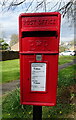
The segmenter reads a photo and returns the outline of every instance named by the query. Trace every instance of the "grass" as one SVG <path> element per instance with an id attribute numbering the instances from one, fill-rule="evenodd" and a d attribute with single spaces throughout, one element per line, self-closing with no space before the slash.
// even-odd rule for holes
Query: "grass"
<path id="1" fill-rule="evenodd" d="M 26 118 L 27 119 L 28 117 L 28 120 L 32 117 L 32 106 L 28 106 L 27 104 L 27 106 L 23 105 L 20 104 L 20 96 L 19 95 L 20 91 L 18 87 L 17 89 L 9 94 L 3 98 L 3 111 L 2 109 L 3 114 L 3 118 Z"/>
<path id="2" fill-rule="evenodd" d="M 58 87 L 61 87 L 63 85 L 64 86 L 68 86 L 72 84 L 75 84 L 76 80 L 76 76 L 75 78 L 76 74 L 76 64 L 73 65 L 68 67 L 61 70 L 59 70 L 59 78 Z"/>
<path id="3" fill-rule="evenodd" d="M 0 62 L 0 77 L 1 77 L 2 74 L 2 80 L 1 82 L 1 78 L 0 80 L 0 84 L 2 81 L 4 83 L 10 82 L 10 81 L 19 79 L 19 59 L 14 59 L 16 60 L 9 60 Z M 59 65 L 61 65 L 65 63 L 70 62 L 74 59 L 74 56 L 59 56 Z M 2 72 L 1 69 L 1 65 L 2 67 Z"/>
<path id="4" fill-rule="evenodd" d="M 57 105 L 53 107 L 43 107 L 43 114 L 44 118 L 62 118 L 67 117 L 68 114 L 72 112 L 76 112 L 76 104 L 74 104 L 71 100 L 70 102 L 71 97 L 76 97 L 76 93 L 75 91 L 71 91 L 71 87 L 72 89 L 75 84 L 76 86 L 76 79 L 75 75 L 76 65 L 72 65 L 72 66 L 65 68 L 64 69 L 59 71 L 58 87 L 57 100 Z"/>
<path id="5" fill-rule="evenodd" d="M 59 56 L 59 65 L 60 65 L 73 61 L 73 59 L 76 57 L 74 56 Z"/>
<path id="6" fill-rule="evenodd" d="M 2 63 L 2 81 L 3 83 L 10 82 L 10 81 L 19 79 L 19 59 L 14 59 L 16 60 L 12 60 L 4 61 L 0 62 L 0 67 L 1 65 Z M 0 73 L 1 75 L 1 70 Z M 1 79 L 0 82 L 1 84 Z"/>
<path id="7" fill-rule="evenodd" d="M 58 87 L 57 100 L 57 105 L 53 107 L 49 107 L 45 106 L 43 108 L 43 118 L 50 118 L 48 119 L 54 118 L 62 118 L 66 117 L 69 113 L 74 112 L 76 112 L 76 105 L 70 102 L 71 97 L 75 95 L 74 90 L 73 93 L 71 91 L 70 93 L 69 86 L 72 86 L 76 84 L 76 78 L 74 76 L 75 72 L 74 74 L 74 69 L 76 66 L 76 65 L 73 65 L 71 66 L 59 71 Z M 32 118 L 32 106 L 20 105 L 20 98 L 19 94 L 20 94 L 19 88 L 9 94 L 3 98 L 3 118 L 2 120 L 5 118 L 23 118 L 21 119 L 26 118 L 28 120 Z M 55 119 L 51 119 L 53 120 Z"/>

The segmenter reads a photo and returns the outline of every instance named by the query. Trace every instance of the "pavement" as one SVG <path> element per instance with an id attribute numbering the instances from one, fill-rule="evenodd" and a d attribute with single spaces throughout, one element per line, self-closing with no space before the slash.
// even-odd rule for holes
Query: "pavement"
<path id="1" fill-rule="evenodd" d="M 71 65 L 72 65 L 76 64 L 76 59 L 71 62 L 60 65 L 58 67 L 59 70 L 63 69 Z"/>
<path id="2" fill-rule="evenodd" d="M 2 95 L 15 89 L 19 87 L 20 85 L 20 80 L 14 80 L 14 81 L 7 83 L 0 84 L 0 96 L 2 93 Z M 60 70 L 65 68 L 71 65 L 74 65 L 76 62 L 76 60 L 69 63 L 66 63 L 62 65 L 59 65 L 58 69 Z"/>
<path id="3" fill-rule="evenodd" d="M 7 83 L 2 84 L 2 94 L 6 94 L 4 93 L 9 92 L 19 87 L 20 85 L 20 80 L 14 80 L 14 81 Z"/>

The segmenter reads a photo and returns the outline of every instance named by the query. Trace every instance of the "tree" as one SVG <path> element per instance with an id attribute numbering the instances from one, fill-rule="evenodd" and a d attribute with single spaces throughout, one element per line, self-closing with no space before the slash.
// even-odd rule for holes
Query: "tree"
<path id="1" fill-rule="evenodd" d="M 50 7 L 49 8 L 50 9 L 47 9 L 50 4 L 50 6 L 51 6 L 52 0 L 48 1 L 50 0 L 29 0 L 31 1 L 27 0 L 29 1 L 25 0 L 4 0 L 0 2 L 1 7 L 2 5 L 2 10 L 8 9 L 6 10 L 14 10 L 18 7 L 20 6 L 20 10 L 22 6 L 22 8 L 23 8 L 25 12 L 28 12 L 31 7 L 31 11 L 29 12 L 35 12 L 40 10 L 41 9 L 42 9 L 46 12 L 55 11 L 62 12 L 60 13 L 64 16 L 62 17 L 65 17 L 66 13 L 69 18 L 71 16 L 73 19 L 74 21 L 75 19 L 74 11 L 76 14 L 76 1 L 74 0 L 65 1 L 63 0 L 58 0 L 54 3 L 53 7 Z"/>
<path id="2" fill-rule="evenodd" d="M 0 38 L 0 50 L 7 50 L 9 46 L 4 40 L 5 39 Z"/>
<path id="3" fill-rule="evenodd" d="M 2 50 L 7 50 L 9 46 L 5 41 L 2 45 Z"/>
<path id="4" fill-rule="evenodd" d="M 18 42 L 18 35 L 16 34 L 12 34 L 11 37 L 10 46 L 12 46 Z"/>
<path id="5" fill-rule="evenodd" d="M 0 50 L 2 50 L 2 44 L 4 41 L 4 40 L 0 38 Z"/>
<path id="6" fill-rule="evenodd" d="M 64 46 L 60 46 L 59 48 L 59 52 L 62 52 L 66 50 L 66 47 Z"/>

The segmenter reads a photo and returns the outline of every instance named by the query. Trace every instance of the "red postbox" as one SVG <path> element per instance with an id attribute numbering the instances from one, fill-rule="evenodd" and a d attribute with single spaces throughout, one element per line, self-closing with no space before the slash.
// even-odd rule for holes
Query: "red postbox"
<path id="1" fill-rule="evenodd" d="M 56 103 L 56 93 L 57 87 L 58 69 L 58 60 L 59 48 L 60 30 L 60 13 L 56 12 L 50 12 L 48 13 L 25 13 L 20 15 L 19 20 L 19 30 L 20 48 L 20 86 L 21 100 L 21 104 L 31 105 L 48 106 L 54 106 Z"/>

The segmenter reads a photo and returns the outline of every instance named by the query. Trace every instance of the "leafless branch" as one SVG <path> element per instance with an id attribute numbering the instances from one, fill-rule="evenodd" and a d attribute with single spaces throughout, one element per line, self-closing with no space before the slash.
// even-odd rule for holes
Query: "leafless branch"
<path id="1" fill-rule="evenodd" d="M 63 0 L 61 0 L 59 4 L 58 9 L 59 11 L 62 1 Z"/>
<path id="2" fill-rule="evenodd" d="M 20 5 L 26 1 L 27 0 L 24 0 L 18 3 L 16 3 L 12 2 L 11 6 L 16 6 Z"/>
<path id="3" fill-rule="evenodd" d="M 18 0 L 13 0 L 9 2 L 9 0 L 2 0 L 4 1 L 0 2 L 0 6 L 2 6 L 2 11 L 4 9 L 5 11 L 5 9 L 9 10 L 13 10 L 17 9 L 17 6 L 22 6 L 22 8 L 26 11 L 24 12 L 28 12 L 30 8 L 31 6 L 32 8 L 34 1 L 36 3 L 34 7 L 33 6 L 33 10 L 31 7 L 31 12 L 36 12 L 41 9 L 43 9 L 46 13 L 46 10 L 48 12 L 53 11 L 55 10 L 53 9 L 57 9 L 55 11 L 61 12 L 61 13 L 63 16 L 64 18 L 67 13 L 68 13 L 69 16 L 69 10 L 71 14 L 71 10 L 72 12 L 73 10 L 74 1 L 76 0 L 69 0 L 69 2 L 67 2 L 67 3 L 63 5 L 63 0 L 60 0 L 56 2 L 53 6 L 52 8 L 51 5 L 52 0 L 50 0 L 48 3 L 47 0 L 40 0 L 42 1 L 34 0 L 30 1 L 32 0 L 30 0 L 29 4 L 27 7 L 26 5 L 24 9 L 24 4 L 28 5 L 27 4 L 27 0 L 21 0 L 19 3 Z M 49 8 L 48 11 L 47 10 L 48 6 L 50 6 L 50 10 Z"/>
<path id="4" fill-rule="evenodd" d="M 26 10 L 26 13 L 28 11 L 32 4 L 33 4 L 34 0 L 31 1 L 33 2 L 31 2 Z"/>
<path id="5" fill-rule="evenodd" d="M 40 8 L 44 1 L 44 0 L 40 2 L 37 4 L 37 6 L 30 12 L 35 12 Z"/>
<path id="6" fill-rule="evenodd" d="M 43 4 L 44 0 L 43 1 L 39 3 L 36 7 L 37 8 Z"/>
<path id="7" fill-rule="evenodd" d="M 72 6 L 72 4 L 70 4 L 70 6 L 66 8 L 65 9 L 63 16 L 63 18 L 68 11 L 69 11 Z"/>
<path id="8" fill-rule="evenodd" d="M 51 8 L 49 11 L 50 11 L 54 8 L 56 7 L 54 6 L 57 6 L 59 2 L 59 1 L 52 7 Z"/>
<path id="9" fill-rule="evenodd" d="M 73 2 L 69 1 L 71 2 L 69 2 L 61 8 L 57 11 L 60 11 L 64 9 L 66 10 L 70 4 L 73 4 Z"/>
<path id="10" fill-rule="evenodd" d="M 46 0 L 44 0 L 44 9 L 46 13 Z"/>

